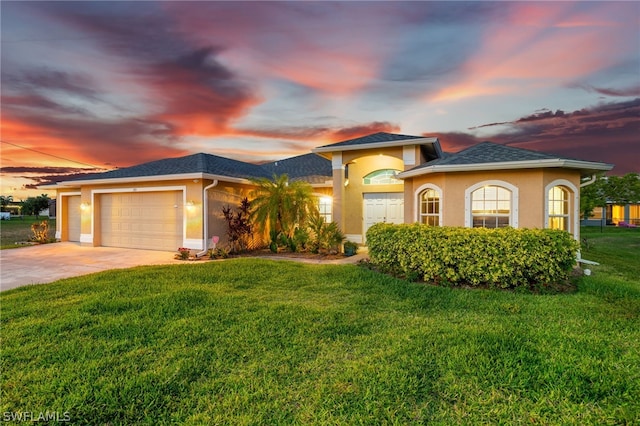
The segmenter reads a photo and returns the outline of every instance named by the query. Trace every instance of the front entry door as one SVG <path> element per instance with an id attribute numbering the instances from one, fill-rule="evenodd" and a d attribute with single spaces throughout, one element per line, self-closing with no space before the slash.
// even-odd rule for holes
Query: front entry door
<path id="1" fill-rule="evenodd" d="M 399 224 L 404 223 L 404 193 L 364 193 L 364 234 L 366 237 L 366 232 L 373 224 L 381 222 Z"/>

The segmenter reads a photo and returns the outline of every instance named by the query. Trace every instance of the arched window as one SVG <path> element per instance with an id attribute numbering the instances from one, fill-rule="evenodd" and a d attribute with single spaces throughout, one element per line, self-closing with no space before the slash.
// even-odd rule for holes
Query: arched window
<path id="1" fill-rule="evenodd" d="M 558 229 L 570 232 L 570 216 L 569 191 L 561 186 L 555 186 L 548 190 L 548 228 L 553 229 Z"/>
<path id="2" fill-rule="evenodd" d="M 511 208 L 511 191 L 503 187 L 494 185 L 487 185 L 474 190 L 471 194 L 471 221 L 472 227 L 498 228 L 510 226 Z"/>
<path id="3" fill-rule="evenodd" d="M 423 191 L 420 195 L 420 223 L 426 224 L 432 226 L 440 226 L 440 194 L 434 189 L 430 188 Z"/>
<path id="4" fill-rule="evenodd" d="M 364 177 L 364 185 L 375 185 L 398 184 L 403 184 L 402 180 L 396 179 L 395 177 L 397 173 L 400 173 L 400 170 L 390 169 L 382 169 L 370 173 Z"/>

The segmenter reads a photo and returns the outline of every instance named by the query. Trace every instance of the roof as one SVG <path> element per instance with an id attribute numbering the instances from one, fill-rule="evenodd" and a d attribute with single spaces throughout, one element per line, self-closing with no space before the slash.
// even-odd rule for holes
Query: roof
<path id="1" fill-rule="evenodd" d="M 327 180 L 331 180 L 333 175 L 331 161 L 318 155 L 312 153 L 264 164 L 261 166 L 270 176 L 277 175 L 287 174 L 292 181 L 301 180 L 314 184 L 324 184 Z"/>
<path id="2" fill-rule="evenodd" d="M 559 167 L 579 169 L 584 173 L 601 170 L 609 170 L 614 166 L 609 164 L 579 160 L 531 150 L 507 146 L 485 141 L 456 153 L 447 154 L 438 159 L 424 163 L 410 170 L 399 174 L 400 179 L 429 173 L 455 171 L 490 170 L 532 168 Z"/>
<path id="3" fill-rule="evenodd" d="M 417 139 L 423 139 L 424 137 L 420 136 L 416 136 L 380 132 L 361 137 L 339 142 L 327 145 L 321 146 L 316 149 L 341 147 L 359 145 L 376 143 L 385 142 L 390 142 L 395 141 Z"/>
<path id="4" fill-rule="evenodd" d="M 199 153 L 183 157 L 164 159 L 150 162 L 130 167 L 112 170 L 107 172 L 79 177 L 76 181 L 132 178 L 192 174 L 196 173 L 245 179 L 264 177 L 270 177 L 269 173 L 260 166 L 205 153 Z"/>
<path id="5" fill-rule="evenodd" d="M 438 139 L 434 137 L 427 137 L 379 132 L 369 135 L 318 147 L 312 150 L 312 152 L 331 157 L 333 152 L 386 148 L 391 147 L 401 147 L 411 145 L 419 145 L 425 158 L 430 159 L 434 159 L 438 158 L 443 154 Z"/>

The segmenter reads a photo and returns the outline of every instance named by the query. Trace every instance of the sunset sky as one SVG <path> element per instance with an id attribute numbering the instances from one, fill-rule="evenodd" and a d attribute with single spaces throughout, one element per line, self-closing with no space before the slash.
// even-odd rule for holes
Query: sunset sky
<path id="1" fill-rule="evenodd" d="M 64 2 L 1 2 L 1 83 L 2 195 L 12 195 L 17 200 L 46 191 L 29 188 L 48 179 L 63 180 L 65 175 L 101 168 L 123 167 L 163 158 L 205 152 L 246 161 L 270 161 L 307 153 L 317 146 L 380 131 L 438 137 L 445 150 L 453 152 L 485 140 L 581 159 L 614 163 L 613 175 L 640 170 L 640 2 Z"/>

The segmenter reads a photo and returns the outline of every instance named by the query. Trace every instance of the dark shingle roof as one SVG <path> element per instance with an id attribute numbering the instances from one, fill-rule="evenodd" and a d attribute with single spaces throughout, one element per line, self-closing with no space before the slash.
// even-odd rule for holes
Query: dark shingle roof
<path id="1" fill-rule="evenodd" d="M 519 148 L 502 145 L 490 142 L 483 142 L 478 144 L 440 160 L 439 164 L 472 164 L 517 161 L 530 161 L 563 158 L 556 155 Z"/>
<path id="2" fill-rule="evenodd" d="M 382 132 L 377 133 L 357 138 L 339 142 L 332 144 L 322 146 L 317 148 L 348 146 L 367 144 L 385 142 L 389 142 L 402 140 L 415 139 L 421 139 L 425 136 L 415 136 L 398 134 L 394 134 Z"/>
<path id="3" fill-rule="evenodd" d="M 236 178 L 247 178 L 270 177 L 270 174 L 261 167 L 257 165 L 208 154 L 203 153 L 199 153 L 183 157 L 164 159 L 150 162 L 130 167 L 113 170 L 107 172 L 79 178 L 78 180 L 107 179 L 126 178 L 149 176 L 157 176 L 178 174 L 203 173 L 218 175 Z"/>
<path id="4" fill-rule="evenodd" d="M 449 165 L 467 165 L 506 162 L 533 161 L 539 160 L 568 159 L 556 155 L 497 144 L 490 142 L 483 142 L 456 153 L 448 153 L 441 158 L 421 164 L 413 169 L 415 170 L 436 165 L 440 166 Z"/>
<path id="5" fill-rule="evenodd" d="M 265 164 L 261 166 L 270 176 L 277 175 L 287 174 L 291 180 L 303 180 L 312 183 L 323 183 L 328 180 L 332 179 L 332 168 L 331 161 L 315 154 L 306 154 Z"/>

